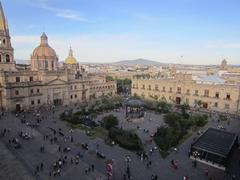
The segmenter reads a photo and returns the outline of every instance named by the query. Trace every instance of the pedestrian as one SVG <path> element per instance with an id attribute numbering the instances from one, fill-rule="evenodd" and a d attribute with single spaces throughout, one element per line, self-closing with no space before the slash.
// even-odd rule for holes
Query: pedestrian
<path id="1" fill-rule="evenodd" d="M 154 175 L 152 173 L 151 180 L 154 180 Z"/>
<path id="2" fill-rule="evenodd" d="M 91 165 L 92 172 L 94 172 L 95 166 L 94 168 L 94 164 Z"/>
<path id="3" fill-rule="evenodd" d="M 205 175 L 208 176 L 209 172 L 208 170 L 205 170 Z"/>
<path id="4" fill-rule="evenodd" d="M 37 164 L 36 169 L 37 173 L 39 170 L 39 166 Z"/>
<path id="5" fill-rule="evenodd" d="M 40 169 L 43 170 L 43 163 L 40 164 Z"/>

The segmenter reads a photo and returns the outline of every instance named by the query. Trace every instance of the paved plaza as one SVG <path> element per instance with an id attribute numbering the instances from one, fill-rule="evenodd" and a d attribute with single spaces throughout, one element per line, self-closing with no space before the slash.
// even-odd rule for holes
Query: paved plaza
<path id="1" fill-rule="evenodd" d="M 47 180 L 47 179 L 70 180 L 80 179 L 83 180 L 106 179 L 106 160 L 111 159 L 113 162 L 113 180 L 123 180 L 127 167 L 126 156 L 130 156 L 131 161 L 129 163 L 131 173 L 134 180 L 151 180 L 152 175 L 157 176 L 161 180 L 182 180 L 184 176 L 188 176 L 190 180 L 207 180 L 211 177 L 215 180 L 230 180 L 233 174 L 239 179 L 240 177 L 240 169 L 239 164 L 240 160 L 239 151 L 235 152 L 228 174 L 223 171 L 198 163 L 197 168 L 193 167 L 192 162 L 188 157 L 190 145 L 198 135 L 195 133 L 178 147 L 179 152 L 173 152 L 164 159 L 160 155 L 156 150 L 150 155 L 149 150 L 156 146 L 151 140 L 151 135 L 155 133 L 158 127 L 165 126 L 162 115 L 156 114 L 152 112 L 146 112 L 145 117 L 141 119 L 130 122 L 126 121 L 125 116 L 125 109 L 121 109 L 117 112 L 111 112 L 100 115 L 95 120 L 100 121 L 104 115 L 113 114 L 120 120 L 119 125 L 125 129 L 129 129 L 135 131 L 142 140 L 145 150 L 149 155 L 149 160 L 141 160 L 139 156 L 132 152 L 117 146 L 110 146 L 105 144 L 104 140 L 87 136 L 84 130 L 76 129 L 73 130 L 59 119 L 59 114 L 64 111 L 67 107 L 58 107 L 53 110 L 42 109 L 39 115 L 42 119 L 38 128 L 33 128 L 28 125 L 36 124 L 37 115 L 31 112 L 25 114 L 25 123 L 21 122 L 21 114 L 18 118 L 12 113 L 7 113 L 1 118 L 0 129 L 1 135 L 5 128 L 6 133 L 0 139 L 0 168 L 0 179 L 7 180 L 14 179 L 12 180 L 21 179 L 25 180 L 36 179 Z M 224 121 L 222 125 L 229 131 L 239 134 L 240 120 L 232 119 L 229 124 Z M 64 164 L 60 167 L 61 171 L 54 175 L 54 170 L 53 166 L 55 162 L 64 160 Z M 210 127 L 218 127 L 218 121 L 210 119 L 208 124 L 202 129 L 202 131 Z M 21 148 L 17 149 L 8 141 L 17 138 L 21 144 Z M 20 132 L 29 134 L 31 138 L 27 140 L 18 136 Z M 101 159 L 96 156 L 96 150 L 106 155 L 106 159 Z M 178 161 L 178 169 L 171 168 L 171 160 Z M 87 151 L 81 147 L 81 143 L 87 143 L 89 147 Z M 69 146 L 70 151 L 63 151 Z M 58 138 L 54 140 L 54 131 L 56 130 L 55 138 Z M 44 146 L 44 152 L 39 151 Z M 151 161 L 151 165 L 147 167 L 148 162 Z M 208 176 L 204 173 L 208 170 Z"/>

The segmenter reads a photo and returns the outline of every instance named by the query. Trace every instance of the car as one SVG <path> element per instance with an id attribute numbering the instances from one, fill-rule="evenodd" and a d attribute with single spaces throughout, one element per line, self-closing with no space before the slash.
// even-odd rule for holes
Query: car
<path id="1" fill-rule="evenodd" d="M 60 131 L 59 130 L 59 135 L 64 136 L 64 134 Z"/>
<path id="2" fill-rule="evenodd" d="M 97 157 L 98 157 L 102 159 L 105 159 L 107 157 L 102 153 L 98 152 L 96 153 Z"/>
<path id="3" fill-rule="evenodd" d="M 72 150 L 71 149 L 70 147 L 65 147 L 63 150 L 64 153 L 66 153 Z"/>
<path id="4" fill-rule="evenodd" d="M 19 143 L 17 143 L 13 145 L 15 149 L 20 149 L 21 148 L 21 144 Z"/>
<path id="5" fill-rule="evenodd" d="M 88 144 L 86 143 L 82 143 L 81 146 L 83 149 L 88 150 Z"/>
<path id="6" fill-rule="evenodd" d="M 225 130 L 226 128 L 221 125 L 216 126 L 220 129 Z"/>

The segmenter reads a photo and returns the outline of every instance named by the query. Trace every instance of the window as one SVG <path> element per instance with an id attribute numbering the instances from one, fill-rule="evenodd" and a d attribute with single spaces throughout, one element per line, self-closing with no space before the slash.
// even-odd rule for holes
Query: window
<path id="1" fill-rule="evenodd" d="M 20 82 L 20 77 L 16 77 L 16 82 Z"/>
<path id="2" fill-rule="evenodd" d="M 39 105 L 41 102 L 39 98 L 37 102 L 38 102 Z"/>
<path id="3" fill-rule="evenodd" d="M 142 89 L 145 89 L 145 85 L 142 85 Z"/>
<path id="4" fill-rule="evenodd" d="M 33 81 L 33 77 L 31 75 L 29 78 L 29 81 Z"/>
<path id="5" fill-rule="evenodd" d="M 15 95 L 19 95 L 19 91 L 17 89 L 15 92 Z"/>
<path id="6" fill-rule="evenodd" d="M 33 94 L 34 92 L 33 88 L 32 90 L 31 88 L 30 93 Z"/>
<path id="7" fill-rule="evenodd" d="M 155 90 L 158 91 L 158 85 L 155 85 Z"/>
<path id="8" fill-rule="evenodd" d="M 230 107 L 230 105 L 229 104 L 225 104 L 225 109 L 229 109 Z"/>
<path id="9" fill-rule="evenodd" d="M 198 96 L 198 90 L 195 90 L 195 96 Z"/>
<path id="10" fill-rule="evenodd" d="M 214 107 L 218 107 L 218 103 L 216 101 L 214 104 Z"/>
<path id="11" fill-rule="evenodd" d="M 70 98 L 73 99 L 73 96 L 71 94 Z"/>
<path id="12" fill-rule="evenodd" d="M 187 94 L 189 95 L 190 94 L 190 90 L 188 88 L 187 90 Z"/>
<path id="13" fill-rule="evenodd" d="M 10 57 L 7 53 L 6 58 L 6 62 L 10 62 Z"/>
<path id="14" fill-rule="evenodd" d="M 34 105 L 34 101 L 32 99 L 31 104 Z"/>
<path id="15" fill-rule="evenodd" d="M 37 93 L 40 93 L 40 91 L 41 90 L 37 89 Z"/>
<path id="16" fill-rule="evenodd" d="M 77 95 L 75 95 L 75 98 L 77 98 Z"/>
<path id="17" fill-rule="evenodd" d="M 216 92 L 215 95 L 216 98 L 219 98 L 219 92 Z"/>
<path id="18" fill-rule="evenodd" d="M 71 91 L 73 88 L 73 86 L 70 86 Z"/>
<path id="19" fill-rule="evenodd" d="M 231 98 L 230 93 L 227 93 L 226 98 L 228 100 L 232 99 Z"/>
<path id="20" fill-rule="evenodd" d="M 180 94 L 181 94 L 181 87 L 177 87 L 177 93 Z"/>
<path id="21" fill-rule="evenodd" d="M 2 62 L 2 55 L 0 55 L 0 62 Z"/>
<path id="22" fill-rule="evenodd" d="M 74 88 L 77 89 L 77 85 L 76 84 Z"/>
<path id="23" fill-rule="evenodd" d="M 151 90 L 151 85 L 149 85 L 148 88 L 148 90 Z"/>
<path id="24" fill-rule="evenodd" d="M 45 64 L 45 68 L 48 68 L 48 61 L 46 59 Z"/>
<path id="25" fill-rule="evenodd" d="M 169 92 L 172 93 L 172 88 L 169 88 Z"/>
<path id="26" fill-rule="evenodd" d="M 209 90 L 204 90 L 204 95 L 205 97 L 209 97 Z"/>
<path id="27" fill-rule="evenodd" d="M 162 91 L 165 92 L 165 87 L 163 87 Z"/>

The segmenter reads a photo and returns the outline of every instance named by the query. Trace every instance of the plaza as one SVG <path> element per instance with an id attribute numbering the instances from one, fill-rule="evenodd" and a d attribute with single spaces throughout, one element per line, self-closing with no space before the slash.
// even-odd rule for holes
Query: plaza
<path id="1" fill-rule="evenodd" d="M 178 151 L 172 151 L 166 158 L 162 158 L 156 147 L 154 141 L 150 141 L 152 136 L 156 131 L 158 127 L 165 126 L 162 115 L 147 110 L 144 117 L 138 121 L 128 122 L 125 117 L 125 107 L 121 108 L 117 111 L 113 111 L 105 113 L 96 117 L 95 121 L 99 121 L 105 116 L 109 114 L 115 115 L 119 120 L 119 127 L 135 131 L 141 139 L 144 145 L 144 148 L 149 158 L 148 160 L 143 160 L 134 152 L 122 148 L 117 145 L 113 146 L 106 145 L 103 139 L 87 136 L 85 131 L 80 129 L 72 129 L 64 122 L 59 119 L 59 115 L 65 110 L 70 107 L 60 106 L 53 109 L 41 108 L 38 111 L 26 112 L 24 119 L 20 113 L 17 117 L 12 113 L 6 113 L 1 118 L 0 130 L 1 134 L 5 131 L 4 136 L 2 135 L 0 141 L 1 149 L 0 156 L 2 160 L 0 164 L 2 168 L 0 174 L 1 179 L 80 179 L 107 179 L 106 168 L 106 161 L 110 159 L 113 163 L 113 179 L 119 180 L 123 179 L 128 167 L 130 168 L 132 179 L 143 180 L 151 179 L 153 175 L 160 179 L 178 180 L 186 176 L 190 179 L 204 180 L 210 178 L 220 180 L 230 179 L 234 175 L 239 179 L 239 151 L 234 152 L 231 163 L 227 173 L 210 166 L 199 163 L 195 169 L 191 161 L 188 156 L 191 143 L 198 137 L 197 132 L 187 139 L 177 147 Z M 221 122 L 221 126 L 225 127 L 227 131 L 231 131 L 239 135 L 239 128 L 240 123 L 238 119 L 231 119 L 229 123 L 225 122 Z M 61 168 L 61 172 L 54 174 L 53 164 L 57 162 L 61 161 L 67 156 L 65 163 Z M 219 122 L 213 118 L 209 122 L 201 131 L 205 130 L 209 127 L 219 127 Z M 16 137 L 21 144 L 21 148 L 17 148 L 8 142 Z M 25 139 L 19 136 L 19 132 L 23 132 L 31 137 Z M 106 159 L 99 158 L 96 154 L 96 150 L 106 156 Z M 172 160 L 178 163 L 178 168 L 174 169 L 171 165 Z M 87 149 L 81 147 L 81 143 L 89 145 Z M 31 128 L 35 125 L 39 122 L 38 128 Z M 94 171 L 88 171 L 94 164 Z M 41 152 L 41 147 L 44 147 L 44 152 Z M 43 167 L 41 171 L 41 163 L 43 163 Z M 127 156 L 130 160 L 126 161 Z M 205 175 L 207 170 L 208 176 Z M 57 137 L 55 141 L 53 137 Z M 151 160 L 151 165 L 148 164 Z"/>

